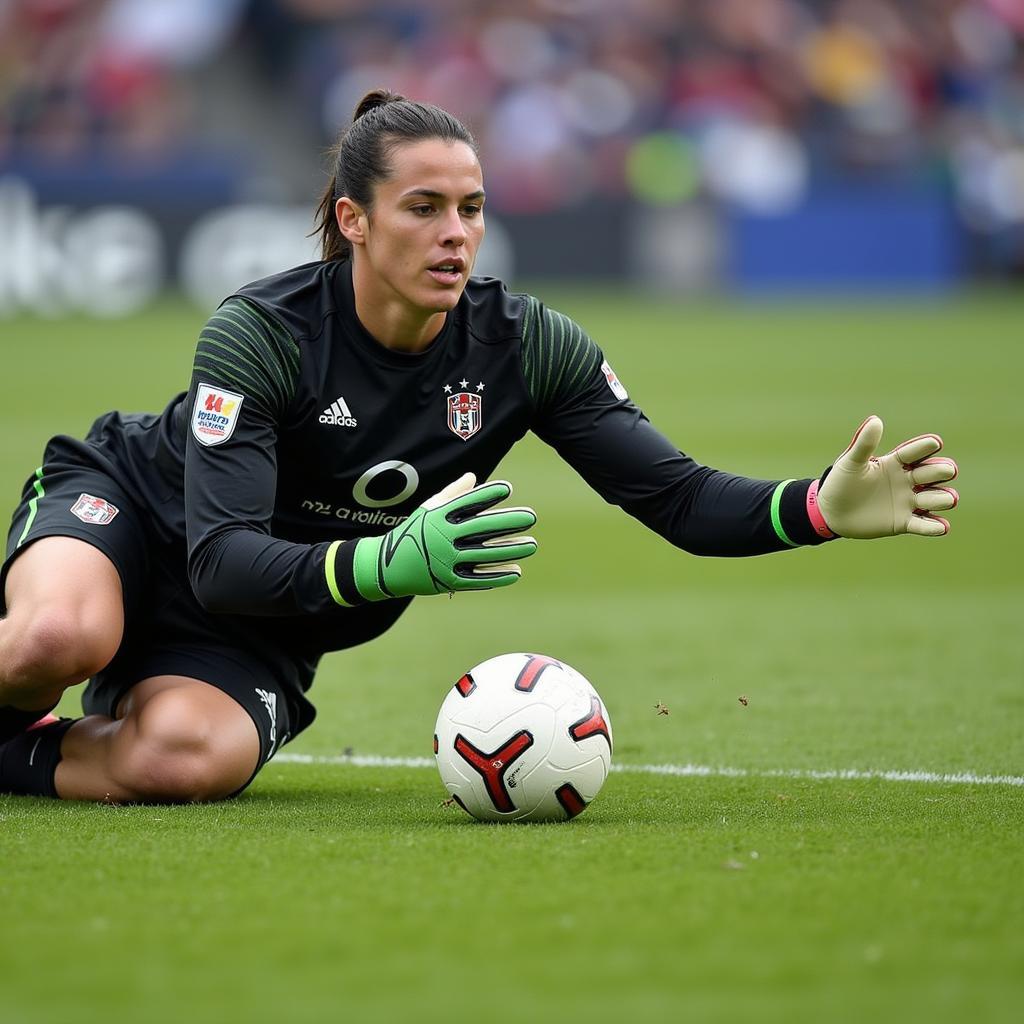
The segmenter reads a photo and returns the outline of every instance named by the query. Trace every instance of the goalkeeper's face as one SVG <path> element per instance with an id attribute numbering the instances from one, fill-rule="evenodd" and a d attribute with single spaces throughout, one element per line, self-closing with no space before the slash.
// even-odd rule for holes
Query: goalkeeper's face
<path id="1" fill-rule="evenodd" d="M 484 234 L 482 171 L 475 153 L 466 143 L 430 139 L 394 146 L 389 159 L 389 176 L 375 184 L 372 207 L 355 217 L 356 237 L 346 232 L 353 244 L 361 285 L 375 293 L 376 300 L 404 307 L 406 313 L 434 314 L 453 310 L 464 290 Z"/>

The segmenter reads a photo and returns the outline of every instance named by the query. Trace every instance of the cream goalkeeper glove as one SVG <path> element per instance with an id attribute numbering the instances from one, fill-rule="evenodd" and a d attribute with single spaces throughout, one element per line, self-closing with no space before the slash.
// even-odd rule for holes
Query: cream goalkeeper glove
<path id="1" fill-rule="evenodd" d="M 858 429 L 849 445 L 808 495 L 808 512 L 815 521 L 815 504 L 828 531 L 841 537 L 867 539 L 910 533 L 925 536 L 943 536 L 950 530 L 948 521 L 934 513 L 953 509 L 959 502 L 958 491 L 945 485 L 957 477 L 958 465 L 949 458 L 933 458 L 942 448 L 942 439 L 934 434 L 922 435 L 903 442 L 886 454 L 876 458 L 875 452 L 883 434 L 883 422 L 878 416 L 870 416 Z"/>

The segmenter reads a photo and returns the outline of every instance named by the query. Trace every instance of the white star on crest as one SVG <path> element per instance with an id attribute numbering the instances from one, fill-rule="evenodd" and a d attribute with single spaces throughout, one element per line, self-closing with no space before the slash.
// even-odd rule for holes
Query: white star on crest
<path id="1" fill-rule="evenodd" d="M 476 388 L 477 391 L 480 392 L 485 389 L 485 385 L 483 382 L 479 382 Z"/>
<path id="2" fill-rule="evenodd" d="M 450 394 L 452 392 L 452 388 L 451 385 L 446 384 L 443 389 L 446 394 Z"/>
<path id="3" fill-rule="evenodd" d="M 465 378 L 460 381 L 460 387 L 464 388 L 468 386 L 468 382 Z"/>

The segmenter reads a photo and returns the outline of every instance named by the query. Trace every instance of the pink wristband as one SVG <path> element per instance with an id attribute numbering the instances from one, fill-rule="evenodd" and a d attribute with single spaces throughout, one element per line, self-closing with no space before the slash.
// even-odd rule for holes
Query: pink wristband
<path id="1" fill-rule="evenodd" d="M 817 495 L 820 480 L 814 480 L 808 488 L 806 499 L 806 511 L 811 524 L 816 533 L 824 539 L 831 539 L 836 536 L 829 528 L 821 512 L 818 504 Z"/>

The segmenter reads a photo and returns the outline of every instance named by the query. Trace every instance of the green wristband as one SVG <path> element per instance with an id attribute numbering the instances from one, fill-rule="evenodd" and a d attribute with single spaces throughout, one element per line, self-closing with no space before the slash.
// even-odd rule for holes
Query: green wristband
<path id="1" fill-rule="evenodd" d="M 781 520 L 781 500 L 786 487 L 793 482 L 793 478 L 780 482 L 773 492 L 770 505 L 770 512 L 772 525 L 779 539 L 790 548 L 800 546 L 790 539 L 786 533 Z"/>

